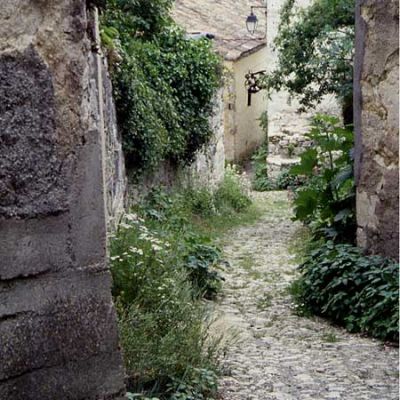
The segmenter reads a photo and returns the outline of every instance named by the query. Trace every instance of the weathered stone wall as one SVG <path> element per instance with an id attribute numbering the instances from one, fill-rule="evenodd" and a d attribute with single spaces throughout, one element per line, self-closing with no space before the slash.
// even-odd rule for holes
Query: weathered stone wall
<path id="1" fill-rule="evenodd" d="M 124 391 L 122 362 L 119 350 L 115 314 L 110 293 L 111 279 L 106 263 L 106 225 L 103 165 L 105 148 L 103 123 L 101 115 L 99 58 L 93 47 L 93 29 L 90 25 L 85 0 L 13 0 L 2 2 L 0 11 L 0 189 L 0 398 L 18 400 L 46 400 L 109 399 L 118 398 Z"/>
<path id="2" fill-rule="evenodd" d="M 281 92 L 273 93 L 268 103 L 268 122 L 269 152 L 271 156 L 275 156 L 279 159 L 284 158 L 288 158 L 298 155 L 307 144 L 303 134 L 308 132 L 310 125 L 310 118 L 318 112 L 341 116 L 340 106 L 333 96 L 327 96 L 317 108 L 317 109 L 307 113 L 298 113 L 299 103 L 294 99 L 289 102 L 289 94 L 283 90 Z M 278 61 L 278 53 L 274 49 L 274 41 L 278 32 L 280 20 L 280 12 L 282 7 L 286 0 L 267 0 L 268 11 L 267 32 L 268 49 L 267 51 L 268 67 L 268 71 L 274 70 Z M 306 7 L 312 3 L 311 0 L 296 0 L 295 6 L 300 7 Z"/>
<path id="3" fill-rule="evenodd" d="M 225 158 L 224 141 L 224 114 L 223 89 L 220 89 L 214 99 L 214 104 L 213 115 L 211 119 L 211 126 L 213 131 L 213 135 L 208 145 L 203 149 L 197 153 L 195 161 L 191 166 L 187 174 L 190 180 L 194 180 L 204 185 L 216 186 L 224 177 Z"/>
<path id="4" fill-rule="evenodd" d="M 127 178 L 125 168 L 124 154 L 122 148 L 122 141 L 120 133 L 117 126 L 116 110 L 113 95 L 111 80 L 109 75 L 107 62 L 106 58 L 102 58 L 101 70 L 102 72 L 102 84 L 103 90 L 102 94 L 103 102 L 103 109 L 102 114 L 104 122 L 105 135 L 106 139 L 105 148 L 106 153 L 105 164 L 106 202 L 108 229 L 110 232 L 114 229 L 119 221 L 121 216 L 124 212 L 127 201 Z"/>
<path id="5" fill-rule="evenodd" d="M 359 245 L 371 253 L 380 254 L 398 259 L 399 241 L 399 154 L 399 96 L 399 4 L 397 0 L 357 0 L 357 11 L 355 97 L 356 159 L 358 240 Z"/>

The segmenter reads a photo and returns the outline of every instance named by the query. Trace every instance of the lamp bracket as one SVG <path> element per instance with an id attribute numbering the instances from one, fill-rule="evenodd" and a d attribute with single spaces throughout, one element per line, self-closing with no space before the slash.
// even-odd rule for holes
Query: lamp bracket
<path id="1" fill-rule="evenodd" d="M 250 108 L 251 104 L 251 101 L 252 95 L 257 93 L 263 89 L 263 86 L 260 78 L 264 76 L 266 74 L 266 70 L 262 70 L 257 72 L 253 72 L 249 71 L 245 76 L 245 87 L 247 88 L 248 96 L 248 105 Z"/>

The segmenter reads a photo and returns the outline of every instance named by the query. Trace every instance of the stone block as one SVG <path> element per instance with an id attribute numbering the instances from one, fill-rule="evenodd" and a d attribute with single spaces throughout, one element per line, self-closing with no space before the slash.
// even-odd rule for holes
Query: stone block
<path id="1" fill-rule="evenodd" d="M 68 225 L 69 221 L 67 213 L 63 215 L 43 217 L 35 219 L 0 219 L 0 280 L 7 280 L 63 270 L 70 268 L 74 265 L 73 254 L 70 244 L 69 232 Z"/>
<path id="2" fill-rule="evenodd" d="M 35 370 L 63 365 L 72 361 L 78 361 L 85 360 L 102 355 L 118 348 L 115 314 L 109 300 L 110 283 L 110 277 L 108 273 L 86 275 L 74 274 L 63 278 L 41 279 L 34 283 L 22 282 L 7 290 L 1 291 L 2 303 L 0 333 L 1 340 L 0 355 L 0 382 L 11 379 Z"/>
<path id="3" fill-rule="evenodd" d="M 119 369 L 120 359 L 117 353 L 111 353 L 97 356 L 84 360 L 78 360 L 69 362 L 61 367 L 45 368 L 38 369 L 8 380 L 0 385 L 0 398 L 6 400 L 79 400 L 112 400 L 116 399 L 121 400 L 125 399 L 119 380 L 113 379 L 109 372 Z"/>

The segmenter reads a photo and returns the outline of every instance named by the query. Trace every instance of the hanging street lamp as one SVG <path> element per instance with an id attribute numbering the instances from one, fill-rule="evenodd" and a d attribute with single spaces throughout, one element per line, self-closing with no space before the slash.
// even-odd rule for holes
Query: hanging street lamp
<path id="1" fill-rule="evenodd" d="M 265 9 L 267 10 L 267 6 L 251 6 L 251 11 L 249 16 L 247 17 L 246 22 L 246 26 L 248 31 L 252 36 L 255 33 L 258 25 L 258 19 L 254 12 L 254 9 L 259 8 Z M 267 15 L 267 11 L 265 12 Z"/>
<path id="2" fill-rule="evenodd" d="M 254 34 L 257 28 L 258 23 L 258 19 L 256 15 L 254 14 L 253 10 L 251 10 L 251 14 L 247 17 L 246 21 L 246 25 L 248 32 L 252 35 Z"/>

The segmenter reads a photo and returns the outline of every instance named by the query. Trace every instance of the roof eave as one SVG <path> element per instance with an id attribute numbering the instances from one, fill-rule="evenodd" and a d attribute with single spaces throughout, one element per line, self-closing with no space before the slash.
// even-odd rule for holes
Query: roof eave
<path id="1" fill-rule="evenodd" d="M 229 61 L 234 62 L 251 55 L 260 50 L 266 47 L 267 44 L 268 43 L 264 42 L 250 49 L 244 51 L 237 55 L 231 54 L 234 52 L 231 52 L 225 55 L 224 58 L 225 61 Z"/>

